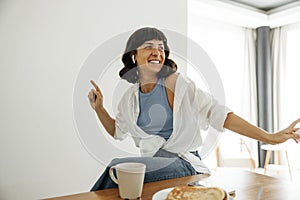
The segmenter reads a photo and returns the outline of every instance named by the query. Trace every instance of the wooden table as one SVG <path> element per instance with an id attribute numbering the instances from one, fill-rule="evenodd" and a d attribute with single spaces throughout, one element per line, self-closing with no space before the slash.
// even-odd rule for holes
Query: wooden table
<path id="1" fill-rule="evenodd" d="M 218 169 L 217 171 L 213 171 L 211 176 L 208 178 L 213 184 L 234 187 L 236 190 L 236 196 L 233 200 L 255 200 L 259 199 L 264 200 L 293 200 L 300 199 L 300 190 L 298 184 L 290 182 L 285 182 L 275 178 L 239 169 Z M 155 182 L 149 183 L 144 184 L 143 192 L 141 200 L 151 200 L 153 195 L 158 191 L 163 189 L 172 187 L 177 186 L 182 186 L 187 185 L 187 183 L 207 178 L 207 175 L 194 175 L 196 176 L 191 176 Z M 90 192 L 61 197 L 51 198 L 51 200 L 109 200 L 120 199 L 118 189 L 107 189 L 94 192 Z"/>

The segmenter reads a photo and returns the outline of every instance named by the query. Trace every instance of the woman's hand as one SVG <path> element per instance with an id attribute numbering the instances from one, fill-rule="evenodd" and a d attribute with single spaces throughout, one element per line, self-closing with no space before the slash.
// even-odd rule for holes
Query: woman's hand
<path id="1" fill-rule="evenodd" d="M 296 131 L 300 129 L 294 127 L 300 122 L 300 118 L 296 120 L 289 126 L 287 128 L 280 131 L 274 134 L 269 133 L 262 129 L 255 126 L 238 116 L 233 113 L 229 113 L 226 119 L 224 124 L 224 128 L 226 128 L 230 130 L 250 138 L 254 139 L 270 144 L 277 144 L 282 143 L 289 139 L 294 139 L 297 144 L 300 140 L 300 136 Z"/>
<path id="2" fill-rule="evenodd" d="M 115 127 L 115 119 L 114 119 L 111 117 L 103 106 L 103 96 L 99 87 L 92 79 L 91 82 L 92 86 L 93 85 L 95 89 L 91 89 L 91 90 L 88 95 L 89 100 L 90 104 L 95 111 L 100 121 L 108 133 L 113 137 L 114 137 Z"/>
<path id="3" fill-rule="evenodd" d="M 103 109 L 103 96 L 99 87 L 92 79 L 91 81 L 90 81 L 92 85 L 93 85 L 95 89 L 91 89 L 91 90 L 88 95 L 89 101 L 91 106 L 95 111 L 101 109 Z"/>
<path id="4" fill-rule="evenodd" d="M 300 122 L 300 118 L 296 120 L 289 126 L 287 128 L 280 131 L 274 134 L 271 134 L 271 140 L 273 144 L 278 144 L 284 142 L 289 139 L 294 139 L 296 143 L 298 143 L 300 139 L 300 134 L 296 133 L 300 128 L 295 128 L 296 125 Z"/>

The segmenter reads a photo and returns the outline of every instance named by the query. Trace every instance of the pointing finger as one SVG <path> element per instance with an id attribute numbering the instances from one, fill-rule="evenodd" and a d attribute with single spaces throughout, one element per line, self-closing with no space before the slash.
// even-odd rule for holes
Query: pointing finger
<path id="1" fill-rule="evenodd" d="M 99 86 L 92 80 L 90 81 L 93 86 L 95 87 L 96 91 L 100 92 Z"/>

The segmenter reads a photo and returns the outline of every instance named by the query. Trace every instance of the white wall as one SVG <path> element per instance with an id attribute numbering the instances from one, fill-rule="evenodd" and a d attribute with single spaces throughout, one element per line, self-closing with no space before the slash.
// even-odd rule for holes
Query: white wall
<path id="1" fill-rule="evenodd" d="M 121 1 L 87 0 L 1 0 L 0 5 L 0 89 L 1 96 L 0 111 L 0 132 L 1 136 L 0 145 L 0 199 L 38 199 L 88 191 L 102 171 L 104 166 L 93 158 L 82 145 L 76 131 L 74 120 L 72 102 L 74 86 L 82 65 L 92 51 L 104 42 L 114 36 L 139 27 L 148 25 L 173 30 L 186 35 L 187 11 L 186 1 L 162 0 L 147 1 L 135 0 Z M 85 107 L 90 109 L 87 101 Z M 124 46 L 119 48 L 122 52 Z"/>

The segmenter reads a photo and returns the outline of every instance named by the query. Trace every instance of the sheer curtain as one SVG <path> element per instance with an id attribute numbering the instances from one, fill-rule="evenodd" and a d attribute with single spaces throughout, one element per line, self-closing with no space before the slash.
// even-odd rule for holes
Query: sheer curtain
<path id="1" fill-rule="evenodd" d="M 278 129 L 279 130 L 287 127 L 291 122 L 300 117 L 300 108 L 299 104 L 300 94 L 299 90 L 300 64 L 300 58 L 299 54 L 300 50 L 300 23 L 284 26 L 273 30 L 273 51 L 272 53 L 274 65 L 274 104 L 276 107 L 274 108 L 275 130 Z M 289 148 L 289 159 L 291 164 L 293 168 L 300 168 L 299 152 L 300 148 L 294 141 L 290 140 L 287 144 Z M 279 160 L 284 164 L 284 159 Z"/>
<path id="2" fill-rule="evenodd" d="M 256 31 L 253 29 L 245 28 L 244 32 L 245 36 L 245 49 L 244 54 L 245 52 L 244 59 L 244 83 L 245 89 L 242 96 L 243 98 L 242 105 L 242 113 L 244 113 L 244 117 L 252 124 L 257 125 L 257 101 L 256 68 Z M 258 165 L 258 150 L 257 146 L 258 144 L 256 140 L 248 139 L 248 137 L 245 141 L 249 148 L 253 158 L 255 159 L 256 165 Z"/>
<path id="3" fill-rule="evenodd" d="M 203 18 L 189 17 L 188 30 L 188 37 L 194 41 L 204 49 L 213 61 L 221 77 L 225 91 L 226 105 L 232 109 L 236 113 L 252 123 L 256 124 L 256 96 L 255 73 L 255 34 L 254 30 L 248 29 L 234 25 L 221 23 L 217 21 Z M 228 130 L 222 134 L 219 144 L 226 144 L 225 153 L 235 155 L 242 152 L 248 151 L 240 146 L 233 145 L 240 141 L 241 136 Z M 205 84 L 202 79 L 201 75 L 197 75 L 196 71 L 191 66 L 187 66 L 187 75 L 193 79 L 199 87 L 205 90 L 207 89 Z M 253 157 L 257 158 L 257 141 L 243 137 L 244 140 L 250 149 Z M 214 153 L 212 153 L 204 160 L 209 167 L 216 167 L 216 158 Z"/>
<path id="4" fill-rule="evenodd" d="M 287 27 L 279 27 L 272 30 L 272 38 L 271 53 L 273 65 L 273 109 L 274 117 L 273 115 L 274 125 L 274 129 L 275 131 L 280 129 L 282 120 L 281 118 L 282 111 L 282 104 L 284 101 L 284 97 L 283 93 L 284 93 L 286 75 L 285 71 L 286 67 L 286 47 Z"/>

